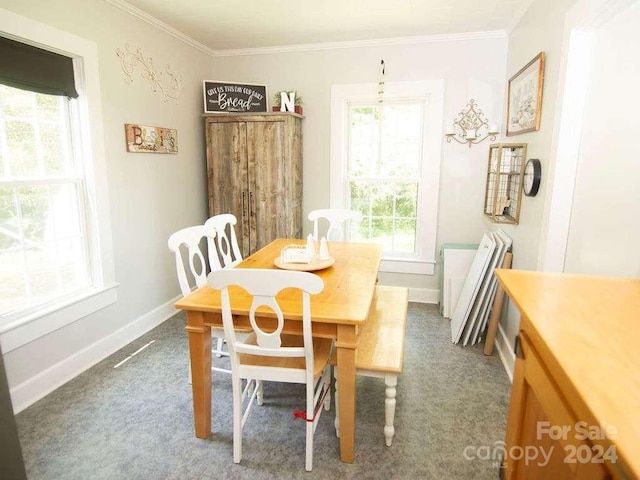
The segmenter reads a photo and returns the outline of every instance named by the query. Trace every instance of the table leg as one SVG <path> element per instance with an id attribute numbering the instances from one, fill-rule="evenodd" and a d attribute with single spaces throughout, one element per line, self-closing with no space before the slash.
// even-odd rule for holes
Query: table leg
<path id="1" fill-rule="evenodd" d="M 194 419 L 196 438 L 207 438 L 211 433 L 211 331 L 210 326 L 204 326 L 204 313 L 195 311 L 188 311 L 186 329 L 188 333 L 191 371 L 192 375 L 192 387 Z"/>
<path id="2" fill-rule="evenodd" d="M 355 358 L 357 342 L 356 335 L 356 328 L 352 325 L 338 325 L 336 344 L 338 377 L 337 375 L 337 385 L 339 392 L 339 396 L 338 400 L 339 404 L 340 432 L 340 444 L 341 458 L 342 462 L 353 463 L 354 457 L 355 429 L 355 379 L 356 375 L 355 362 Z"/>

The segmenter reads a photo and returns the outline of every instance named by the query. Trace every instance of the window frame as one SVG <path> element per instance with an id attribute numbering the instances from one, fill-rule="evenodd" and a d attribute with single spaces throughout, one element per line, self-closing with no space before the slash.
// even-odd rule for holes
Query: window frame
<path id="1" fill-rule="evenodd" d="M 416 181 L 415 170 L 411 176 L 404 176 L 382 177 L 378 174 L 359 176 L 353 174 L 353 163 L 348 162 L 353 159 L 353 135 L 354 131 L 350 129 L 347 134 L 348 147 L 344 173 L 345 177 L 345 203 L 349 208 L 354 209 L 350 192 L 353 183 L 364 182 L 370 186 L 386 184 L 399 184 L 414 183 L 419 188 L 416 192 L 416 203 L 420 200 L 419 194 L 422 182 L 422 174 Z M 422 173 L 423 141 L 425 114 L 425 103 L 423 99 L 408 98 L 399 100 L 387 99 L 384 106 L 417 106 L 420 110 L 419 127 L 420 142 L 418 155 L 420 162 L 418 168 Z M 419 258 L 421 235 L 417 229 L 412 252 L 388 251 L 384 254 L 387 258 L 393 258 L 409 261 Z M 379 102 L 370 100 L 365 102 L 349 100 L 346 105 L 347 111 L 348 125 L 352 123 L 354 109 L 361 108 L 380 108 Z M 382 124 L 384 117 L 381 110 L 376 125 L 379 134 L 378 153 L 379 155 L 383 146 Z M 420 224 L 418 214 L 419 205 L 416 205 L 415 219 L 417 228 Z M 396 220 L 402 220 L 397 215 L 391 215 L 392 223 Z M 365 211 L 363 215 L 363 224 L 369 216 Z"/>
<path id="2" fill-rule="evenodd" d="M 444 91 L 444 80 L 427 80 L 422 81 L 388 82 L 384 84 L 383 100 L 413 100 L 420 99 L 424 101 L 423 143 L 422 148 L 422 176 L 419 189 L 417 245 L 417 255 L 412 258 L 383 256 L 380 267 L 381 272 L 420 274 L 433 275 L 435 271 L 437 222 L 443 123 Z M 350 102 L 377 102 L 379 85 L 375 83 L 334 85 L 331 91 L 331 145 L 330 168 L 330 208 L 349 208 L 348 199 L 347 157 L 348 153 L 348 108 Z"/>
<path id="3" fill-rule="evenodd" d="M 96 43 L 0 8 L 0 32 L 8 38 L 72 57 L 77 90 L 81 96 L 70 102 L 69 108 L 75 109 L 81 137 L 73 140 L 79 142 L 79 152 L 84 152 L 82 159 L 87 197 L 86 214 L 93 286 L 79 294 L 66 298 L 20 317 L 8 316 L 0 317 L 0 343 L 4 354 L 116 302 L 117 294 L 112 242 L 104 144 L 98 63 L 98 51 Z"/>

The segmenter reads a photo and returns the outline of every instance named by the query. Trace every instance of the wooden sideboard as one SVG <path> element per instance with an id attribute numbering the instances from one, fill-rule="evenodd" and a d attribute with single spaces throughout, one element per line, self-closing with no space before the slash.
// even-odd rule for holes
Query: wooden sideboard
<path id="1" fill-rule="evenodd" d="M 505 479 L 547 478 L 560 479 L 640 479 L 640 327 L 640 279 L 616 278 L 497 269 L 496 273 L 499 281 L 522 315 L 516 345 L 516 359 L 505 443 Z"/>

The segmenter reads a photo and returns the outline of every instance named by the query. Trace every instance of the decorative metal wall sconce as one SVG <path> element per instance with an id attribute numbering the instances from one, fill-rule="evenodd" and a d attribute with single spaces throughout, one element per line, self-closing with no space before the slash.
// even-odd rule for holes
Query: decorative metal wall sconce
<path id="1" fill-rule="evenodd" d="M 499 131 L 496 124 L 489 124 L 486 116 L 472 98 L 464 109 L 462 110 L 454 120 L 453 125 L 449 126 L 446 131 L 447 142 L 450 143 L 452 139 L 461 144 L 468 143 L 469 148 L 473 144 L 477 144 L 489 137 L 494 142 Z"/>

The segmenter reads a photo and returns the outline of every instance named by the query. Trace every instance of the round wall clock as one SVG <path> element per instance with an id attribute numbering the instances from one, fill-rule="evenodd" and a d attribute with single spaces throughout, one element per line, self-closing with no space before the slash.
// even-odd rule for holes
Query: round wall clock
<path id="1" fill-rule="evenodd" d="M 541 177 L 541 162 L 537 159 L 529 159 L 526 164 L 524 172 L 523 181 L 523 191 L 526 196 L 535 196 L 539 189 Z"/>

